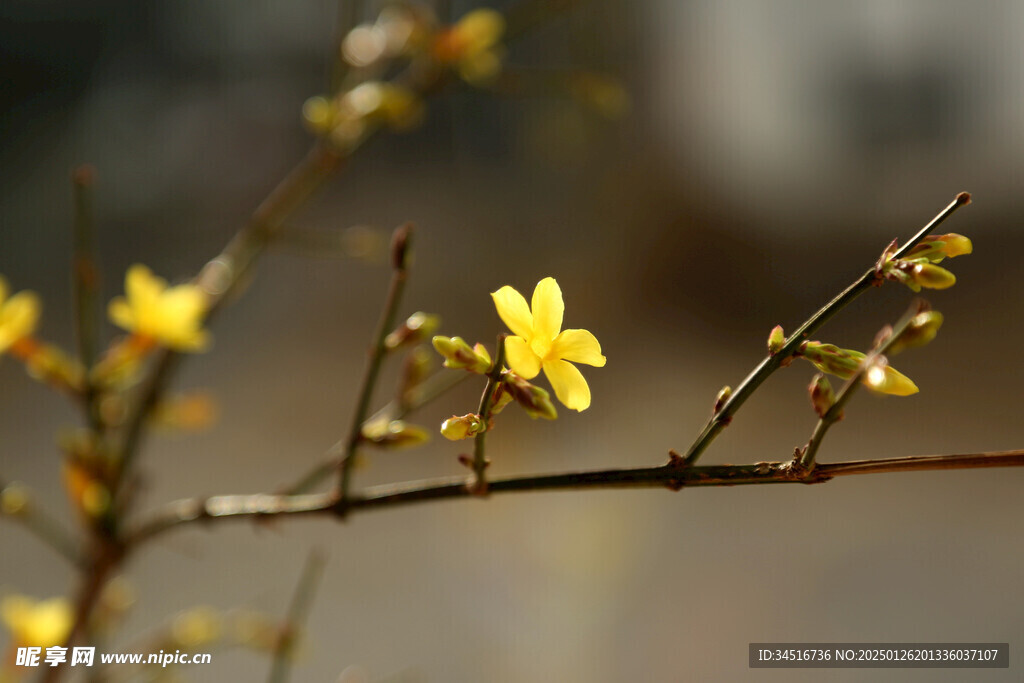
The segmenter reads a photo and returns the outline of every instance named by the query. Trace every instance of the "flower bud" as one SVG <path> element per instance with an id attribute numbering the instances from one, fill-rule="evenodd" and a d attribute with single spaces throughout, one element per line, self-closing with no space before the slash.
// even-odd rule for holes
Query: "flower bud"
<path id="1" fill-rule="evenodd" d="M 87 518 L 96 519 L 105 514 L 109 508 L 111 501 L 109 490 L 90 467 L 83 462 L 73 458 L 69 458 L 63 463 L 62 472 L 64 485 L 70 499 L 77 510 Z"/>
<path id="2" fill-rule="evenodd" d="M 429 375 L 433 367 L 434 356 L 422 347 L 417 347 L 408 354 L 403 364 L 399 385 L 398 396 L 405 402 L 410 402 L 413 393 Z"/>
<path id="3" fill-rule="evenodd" d="M 424 340 L 435 332 L 440 324 L 440 317 L 436 315 L 422 312 L 416 312 L 410 316 L 396 329 L 386 336 L 384 343 L 385 348 L 390 351 L 405 345 L 415 344 Z"/>
<path id="4" fill-rule="evenodd" d="M 875 392 L 899 396 L 908 396 L 920 391 L 913 381 L 890 366 L 884 357 L 878 357 L 865 374 L 863 383 Z"/>
<path id="5" fill-rule="evenodd" d="M 220 612 L 209 606 L 196 606 L 181 612 L 174 619 L 171 625 L 170 634 L 175 646 L 186 647 L 193 650 L 216 642 L 221 638 L 224 629 L 223 618 Z"/>
<path id="6" fill-rule="evenodd" d="M 863 353 L 854 350 L 842 349 L 832 344 L 825 344 L 815 341 L 803 343 L 799 354 L 812 363 L 816 368 L 822 372 L 834 375 L 844 379 L 852 377 L 865 357 Z"/>
<path id="7" fill-rule="evenodd" d="M 6 281 L 0 276 L 0 353 L 4 353 L 22 339 L 31 338 L 38 324 L 42 309 L 41 300 L 35 292 L 23 291 L 8 297 L 9 289 Z"/>
<path id="8" fill-rule="evenodd" d="M 510 394 L 516 402 L 520 404 L 531 418 L 541 418 L 552 420 L 557 418 L 557 412 L 547 391 L 532 384 L 513 372 L 509 371 L 504 376 L 504 381 Z"/>
<path id="9" fill-rule="evenodd" d="M 881 273 L 888 279 L 902 283 L 909 287 L 912 291 L 919 292 L 922 287 L 932 289 L 945 289 L 952 286 L 957 282 L 953 273 L 939 266 L 933 264 L 925 257 L 909 260 L 903 260 L 891 261 L 885 264 Z"/>
<path id="10" fill-rule="evenodd" d="M 325 97 L 317 95 L 307 99 L 302 107 L 302 113 L 305 123 L 312 132 L 319 134 L 325 134 L 330 131 L 335 122 L 337 112 L 334 104 Z"/>
<path id="11" fill-rule="evenodd" d="M 912 249 L 906 256 L 907 260 L 925 258 L 932 263 L 938 263 L 947 257 L 954 257 L 972 253 L 973 246 L 970 240 L 964 236 L 954 233 L 942 235 L 931 235 Z"/>
<path id="12" fill-rule="evenodd" d="M 484 347 L 478 343 L 472 348 L 460 337 L 453 337 L 435 336 L 431 341 L 437 352 L 445 358 L 444 367 L 456 369 L 461 368 L 479 374 L 484 374 L 489 371 L 492 363 L 489 355 Z"/>
<path id="13" fill-rule="evenodd" d="M 347 63 L 356 67 L 366 67 L 375 63 L 384 55 L 387 48 L 387 36 L 381 28 L 375 25 L 363 24 L 352 29 L 345 37 L 342 42 L 341 49 L 342 56 Z"/>
<path id="14" fill-rule="evenodd" d="M 202 431 L 208 429 L 217 419 L 218 410 L 217 401 L 207 392 L 199 391 L 190 393 L 171 396 L 166 397 L 158 403 L 154 410 L 151 418 L 156 426 L 162 427 L 167 429 L 185 431 Z"/>
<path id="15" fill-rule="evenodd" d="M 768 348 L 769 354 L 773 356 L 779 352 L 784 346 L 786 339 L 782 326 L 778 325 L 771 330 L 768 340 Z"/>
<path id="16" fill-rule="evenodd" d="M 888 352 L 891 355 L 906 349 L 923 346 L 931 342 L 935 337 L 944 320 L 943 315 L 937 311 L 929 310 L 915 315 L 906 327 L 901 335 L 890 345 Z"/>
<path id="17" fill-rule="evenodd" d="M 441 427 L 441 432 L 444 437 L 452 441 L 456 441 L 466 439 L 486 430 L 486 426 L 479 415 L 471 413 L 463 416 L 453 416 L 445 420 Z"/>
<path id="18" fill-rule="evenodd" d="M 823 418 L 827 412 L 835 402 L 835 393 L 830 383 L 823 373 L 818 373 L 813 377 L 808 389 L 809 394 L 812 406 L 819 418 Z"/>
<path id="19" fill-rule="evenodd" d="M 918 263 L 912 269 L 910 275 L 911 279 L 920 287 L 932 289 L 945 289 L 953 286 L 956 282 L 955 274 L 941 267 L 927 263 Z"/>
<path id="20" fill-rule="evenodd" d="M 75 392 L 82 391 L 84 386 L 85 371 L 79 362 L 71 358 L 58 347 L 26 337 L 16 342 L 12 348 L 12 353 L 17 353 L 25 364 L 26 370 L 32 378 L 58 388 Z"/>
<path id="21" fill-rule="evenodd" d="M 380 420 L 363 426 L 362 437 L 365 442 L 384 448 L 403 448 L 417 446 L 422 444 L 429 440 L 429 432 L 420 426 L 409 424 L 401 420 Z"/>
<path id="22" fill-rule="evenodd" d="M 853 350 L 839 348 L 834 345 L 807 341 L 801 346 L 800 355 L 813 364 L 821 372 L 834 375 L 848 380 L 856 374 L 866 357 L 863 353 Z M 918 389 L 911 380 L 888 365 L 884 357 L 879 357 L 874 364 L 865 374 L 863 383 L 872 389 L 881 393 L 902 396 L 917 393 Z"/>
<path id="23" fill-rule="evenodd" d="M 19 482 L 13 482 L 4 487 L 0 494 L 0 514 L 11 516 L 16 516 L 25 512 L 30 504 L 31 500 L 31 493 L 29 489 Z"/>
<path id="24" fill-rule="evenodd" d="M 510 403 L 514 400 L 507 387 L 505 382 L 499 382 L 495 388 L 492 395 L 490 413 L 492 416 L 498 414 Z"/>
<path id="25" fill-rule="evenodd" d="M 732 395 L 732 390 L 730 386 L 725 386 L 717 394 L 713 410 L 716 414 L 721 411 L 722 408 Z"/>

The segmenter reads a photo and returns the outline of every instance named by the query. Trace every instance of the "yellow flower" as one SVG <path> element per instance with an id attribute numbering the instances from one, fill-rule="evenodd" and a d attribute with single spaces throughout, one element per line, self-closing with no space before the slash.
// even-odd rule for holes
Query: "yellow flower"
<path id="1" fill-rule="evenodd" d="M 69 602 L 61 596 L 42 601 L 37 601 L 25 596 L 13 595 L 4 598 L 0 603 L 0 616 L 12 635 L 12 642 L 19 647 L 39 647 L 43 648 L 62 645 L 69 634 L 73 623 L 73 611 Z"/>
<path id="2" fill-rule="evenodd" d="M 601 353 L 600 344 L 593 334 L 584 329 L 569 329 L 561 331 L 564 307 L 561 291 L 554 278 L 546 277 L 538 283 L 532 296 L 532 312 L 525 299 L 518 291 L 507 285 L 492 294 L 499 315 L 514 335 L 505 339 L 505 351 L 509 366 L 519 375 L 526 379 L 532 379 L 543 369 L 558 398 L 566 407 L 580 411 L 589 407 L 591 400 L 590 388 L 580 371 L 568 361 L 600 367 L 605 366 L 606 358 Z"/>
<path id="3" fill-rule="evenodd" d="M 435 55 L 441 62 L 454 64 L 461 78 L 473 85 L 484 85 L 494 79 L 501 71 L 504 52 L 501 40 L 506 28 L 505 17 L 493 9 L 481 8 L 469 12 L 450 28 L 439 35 L 435 47 Z"/>
<path id="4" fill-rule="evenodd" d="M 196 285 L 186 284 L 169 287 L 163 279 L 156 277 L 145 265 L 135 264 L 126 273 L 125 288 L 127 297 L 117 297 L 109 303 L 108 314 L 114 323 L 138 336 L 178 351 L 197 352 L 205 350 L 209 344 L 209 334 L 201 328 L 207 305 L 206 295 Z"/>
<path id="5" fill-rule="evenodd" d="M 34 292 L 24 291 L 20 292 L 8 298 L 9 289 L 5 280 L 0 276 L 0 353 L 4 353 L 19 341 L 32 335 L 36 328 L 41 311 L 41 303 L 38 296 Z"/>

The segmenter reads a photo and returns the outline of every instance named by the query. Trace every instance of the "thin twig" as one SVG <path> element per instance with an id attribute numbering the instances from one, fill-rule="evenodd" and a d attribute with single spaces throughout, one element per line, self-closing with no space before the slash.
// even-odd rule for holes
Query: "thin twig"
<path id="1" fill-rule="evenodd" d="M 313 550 L 309 554 L 301 577 L 297 585 L 285 620 L 283 624 L 274 650 L 268 683 L 284 683 L 288 680 L 294 652 L 300 630 L 305 622 L 320 582 L 326 562 L 326 556 L 319 550 Z"/>
<path id="2" fill-rule="evenodd" d="M 497 339 L 495 359 L 487 374 L 488 380 L 482 395 L 478 412 L 479 417 L 483 424 L 483 429 L 474 436 L 474 451 L 471 465 L 473 473 L 473 479 L 468 486 L 471 492 L 477 495 L 485 495 L 487 491 L 486 469 L 489 465 L 485 450 L 486 435 L 491 426 L 492 408 L 494 395 L 502 380 L 505 358 L 505 346 L 506 334 L 500 334 Z"/>
<path id="3" fill-rule="evenodd" d="M 364 425 L 384 423 L 402 419 L 474 375 L 464 372 L 459 373 L 443 370 L 434 374 L 422 383 L 402 396 L 391 401 L 365 420 Z M 283 489 L 282 493 L 292 495 L 308 492 L 325 479 L 338 471 L 345 449 L 345 441 L 341 440 L 328 449 L 327 458 L 296 479 L 294 483 Z"/>
<path id="4" fill-rule="evenodd" d="M 337 490 L 339 500 L 343 507 L 349 492 L 352 470 L 359 446 L 363 440 L 363 428 L 368 414 L 372 396 L 386 351 L 385 338 L 394 326 L 398 308 L 407 278 L 413 226 L 408 223 L 396 229 L 392 239 L 392 277 L 387 296 L 372 344 L 363 380 L 360 386 L 359 395 L 339 469 L 340 474 Z"/>
<path id="5" fill-rule="evenodd" d="M 795 483 L 816 484 L 840 476 L 897 472 L 1024 466 L 1024 450 L 972 454 L 916 456 L 819 464 L 810 472 L 794 467 L 792 462 L 762 462 L 746 465 L 685 466 L 675 459 L 667 465 L 641 468 L 611 469 L 513 477 L 489 481 L 488 493 L 605 488 L 671 488 Z M 179 500 L 169 504 L 127 535 L 127 544 L 134 549 L 170 530 L 198 522 L 212 523 L 224 520 L 258 517 L 303 516 L 335 513 L 338 502 L 332 493 L 320 493 L 291 496 L 266 494 L 220 496 Z M 471 496 L 463 476 L 370 487 L 359 494 L 351 494 L 346 504 L 347 511 L 382 508 L 411 503 Z"/>
<path id="6" fill-rule="evenodd" d="M 683 456 L 686 464 L 693 465 L 718 434 L 731 422 L 733 416 L 743 404 L 769 376 L 791 357 L 803 342 L 837 313 L 877 282 L 878 275 L 873 267 L 802 324 L 786 341 L 783 347 L 773 355 L 767 356 L 736 389 L 725 403 L 709 420 Z M 970 195 L 962 191 L 954 200 L 891 257 L 897 260 L 907 253 L 959 208 L 970 202 Z"/>
<path id="7" fill-rule="evenodd" d="M 265 247 L 268 239 L 280 229 L 287 217 L 307 199 L 339 165 L 342 159 L 337 151 L 318 143 L 309 153 L 275 188 L 257 208 L 248 222 L 232 239 L 222 252 L 208 263 L 197 277 L 196 282 L 208 296 L 209 316 L 217 311 L 227 296 L 244 276 Z M 140 391 L 125 424 L 112 491 L 115 500 L 119 496 L 138 452 L 145 421 L 157 403 L 173 372 L 179 354 L 164 348 L 159 352 L 151 375 Z"/>

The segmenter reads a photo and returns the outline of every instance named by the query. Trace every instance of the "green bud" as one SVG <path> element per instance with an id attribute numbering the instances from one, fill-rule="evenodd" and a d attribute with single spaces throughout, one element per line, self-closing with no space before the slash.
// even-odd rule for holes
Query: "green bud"
<path id="1" fill-rule="evenodd" d="M 865 357 L 863 353 L 854 350 L 842 349 L 832 344 L 825 344 L 815 341 L 803 343 L 800 353 L 803 357 L 814 365 L 819 371 L 837 376 L 843 379 L 852 377 Z"/>
<path id="2" fill-rule="evenodd" d="M 783 329 L 779 324 L 772 329 L 768 339 L 768 348 L 769 354 L 773 356 L 779 352 L 785 344 L 786 338 Z"/>
<path id="3" fill-rule="evenodd" d="M 416 344 L 432 335 L 440 325 L 440 317 L 436 315 L 422 312 L 415 312 L 404 323 L 385 337 L 384 345 L 387 350 L 393 350 L 405 345 Z"/>
<path id="4" fill-rule="evenodd" d="M 717 414 L 732 395 L 732 390 L 730 386 L 725 386 L 717 394 L 713 410 L 713 412 Z"/>
<path id="5" fill-rule="evenodd" d="M 486 427 L 479 414 L 472 414 L 462 415 L 464 416 L 453 416 L 445 420 L 441 427 L 441 432 L 444 437 L 453 441 L 463 440 L 486 430 Z"/>
<path id="6" fill-rule="evenodd" d="M 819 418 L 823 418 L 827 412 L 835 404 L 835 393 L 830 383 L 823 373 L 818 373 L 813 377 L 811 382 L 808 387 L 808 391 L 813 409 Z"/>
<path id="7" fill-rule="evenodd" d="M 939 266 L 933 264 L 925 257 L 906 260 L 889 261 L 883 266 L 882 274 L 888 279 L 902 283 L 917 293 L 922 287 L 932 289 L 945 289 L 955 285 L 956 279 L 953 273 Z"/>
<path id="8" fill-rule="evenodd" d="M 513 399 L 520 404 L 531 418 L 541 418 L 552 420 L 557 418 L 557 412 L 547 391 L 534 385 L 509 370 L 504 376 L 504 382 Z"/>
<path id="9" fill-rule="evenodd" d="M 495 388 L 492 395 L 490 413 L 492 415 L 497 415 L 510 403 L 514 400 L 512 395 L 508 390 L 505 382 L 499 382 Z"/>
<path id="10" fill-rule="evenodd" d="M 435 336 L 432 340 L 432 344 L 439 354 L 445 358 L 444 366 L 448 368 L 463 369 L 479 374 L 484 374 L 488 372 L 491 366 L 491 359 L 485 348 L 479 343 L 472 349 L 461 337 L 453 337 Z"/>
<path id="11" fill-rule="evenodd" d="M 935 337 L 944 320 L 943 316 L 940 312 L 930 310 L 918 314 L 914 316 L 901 335 L 890 345 L 888 353 L 894 354 L 906 349 L 923 346 L 931 342 Z"/>
<path id="12" fill-rule="evenodd" d="M 813 364 L 819 371 L 846 379 L 853 377 L 866 357 L 863 353 L 853 350 L 839 348 L 834 345 L 817 342 L 806 342 L 801 346 L 800 355 Z M 902 396 L 917 393 L 918 388 L 911 380 L 888 365 L 884 358 L 880 356 L 864 375 L 863 383 L 877 392 Z"/>
<path id="13" fill-rule="evenodd" d="M 403 364 L 398 393 L 400 397 L 408 398 L 412 392 L 420 386 L 430 373 L 434 362 L 434 356 L 422 347 L 417 347 L 408 354 Z"/>
<path id="14" fill-rule="evenodd" d="M 363 426 L 362 435 L 364 441 L 379 447 L 390 448 L 405 448 L 419 445 L 429 440 L 429 432 L 420 426 L 409 424 L 401 420 L 382 420 Z"/>

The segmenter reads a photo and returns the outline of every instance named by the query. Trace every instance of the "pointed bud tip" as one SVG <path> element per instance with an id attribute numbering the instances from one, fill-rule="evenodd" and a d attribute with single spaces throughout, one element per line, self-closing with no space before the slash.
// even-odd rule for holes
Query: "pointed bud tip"
<path id="1" fill-rule="evenodd" d="M 394 230 L 391 243 L 391 257 L 392 267 L 396 270 L 405 270 L 408 266 L 409 254 L 414 227 L 412 223 L 405 223 Z"/>
<path id="2" fill-rule="evenodd" d="M 786 340 L 784 331 L 781 325 L 776 325 L 771 331 L 768 340 L 768 349 L 770 355 L 774 355 L 782 349 Z"/>

